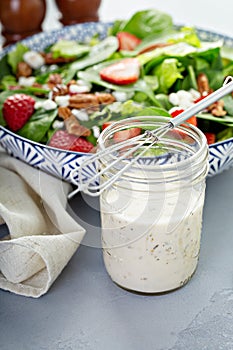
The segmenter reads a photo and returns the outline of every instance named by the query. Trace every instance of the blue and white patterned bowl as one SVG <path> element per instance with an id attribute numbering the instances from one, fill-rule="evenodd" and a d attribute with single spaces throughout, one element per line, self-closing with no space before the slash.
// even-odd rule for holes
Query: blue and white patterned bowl
<path id="1" fill-rule="evenodd" d="M 61 150 L 34 142 L 24 138 L 0 126 L 0 145 L 11 155 L 39 169 L 69 182 L 72 182 L 70 175 L 71 171 L 79 166 L 89 155 L 82 153 Z M 111 23 L 85 23 L 64 27 L 61 29 L 38 34 L 23 40 L 22 43 L 35 50 L 42 50 L 49 45 L 62 38 L 87 42 L 94 34 L 99 33 L 100 37 L 104 38 Z M 209 146 L 209 161 L 210 165 L 209 176 L 215 175 L 233 166 L 233 138 L 213 144 Z M 216 33 L 198 29 L 198 33 L 201 39 L 211 41 L 222 40 L 226 46 L 233 47 L 233 38 L 227 37 Z M 13 45 L 0 52 L 0 59 L 8 52 L 14 49 Z M 87 173 L 87 177 L 95 172 L 94 164 Z"/>

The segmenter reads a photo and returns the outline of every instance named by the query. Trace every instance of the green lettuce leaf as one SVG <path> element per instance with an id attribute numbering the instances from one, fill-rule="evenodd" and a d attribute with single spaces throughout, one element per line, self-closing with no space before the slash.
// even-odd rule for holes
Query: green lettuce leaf
<path id="1" fill-rule="evenodd" d="M 8 63 L 11 67 L 13 72 L 16 73 L 18 63 L 22 61 L 23 61 L 23 55 L 28 51 L 29 51 L 28 47 L 20 43 L 19 42 L 16 46 L 15 50 L 12 51 L 8 53 Z"/>
<path id="2" fill-rule="evenodd" d="M 60 40 L 54 44 L 51 48 L 51 52 L 53 53 L 53 57 L 55 58 L 60 57 L 68 58 L 77 57 L 81 57 L 88 53 L 90 51 L 90 47 L 86 45 L 80 44 L 72 40 Z"/>
<path id="3" fill-rule="evenodd" d="M 182 79 L 183 77 L 181 73 L 183 69 L 180 65 L 178 60 L 174 58 L 168 58 L 170 59 L 166 59 L 159 65 L 154 69 L 153 74 L 158 77 L 159 83 L 159 87 L 158 91 L 162 93 L 167 93 L 170 87 L 174 84 L 177 79 Z"/>

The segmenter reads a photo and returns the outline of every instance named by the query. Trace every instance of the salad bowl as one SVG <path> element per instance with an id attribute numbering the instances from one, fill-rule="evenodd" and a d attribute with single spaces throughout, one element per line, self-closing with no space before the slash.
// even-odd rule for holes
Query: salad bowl
<path id="1" fill-rule="evenodd" d="M 89 154 L 64 150 L 52 147 L 48 145 L 32 141 L 11 131 L 7 127 L 0 126 L 0 145 L 12 156 L 25 162 L 30 165 L 55 176 L 65 181 L 72 182 L 71 171 L 78 168 L 81 163 L 89 156 Z M 71 40 L 78 40 L 81 42 L 88 42 L 97 32 L 100 38 L 105 38 L 107 32 L 112 23 L 97 23 L 91 22 L 64 27 L 58 30 L 37 34 L 22 41 L 23 44 L 36 51 L 41 51 L 61 38 Z M 209 160 L 210 166 L 208 175 L 212 176 L 220 173 L 233 165 L 233 138 L 232 138 L 209 145 Z M 227 37 L 220 34 L 201 29 L 197 29 L 198 36 L 203 40 L 210 41 L 214 41 L 219 40 L 223 41 L 225 46 L 233 48 L 233 38 Z M 13 50 L 15 46 L 11 46 L 4 49 L 0 54 L 0 59 L 9 52 Z M 93 163 L 86 172 L 87 177 L 93 175 L 95 168 Z"/>

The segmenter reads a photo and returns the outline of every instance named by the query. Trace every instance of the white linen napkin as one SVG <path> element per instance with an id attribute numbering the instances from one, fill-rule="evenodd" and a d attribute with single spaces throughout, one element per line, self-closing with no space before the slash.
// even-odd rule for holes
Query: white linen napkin
<path id="1" fill-rule="evenodd" d="M 54 177 L 36 169 L 0 151 L 0 223 L 5 222 L 8 227 L 10 235 L 0 241 L 0 288 L 25 296 L 35 297 L 39 297 L 47 292 L 52 284 L 61 272 L 77 249 L 86 231 L 66 212 L 67 196 L 70 189 L 70 185 Z"/>

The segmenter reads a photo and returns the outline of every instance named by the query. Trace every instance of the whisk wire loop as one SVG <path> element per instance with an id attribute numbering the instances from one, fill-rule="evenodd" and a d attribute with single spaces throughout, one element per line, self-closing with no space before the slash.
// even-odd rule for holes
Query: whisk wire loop
<path id="1" fill-rule="evenodd" d="M 78 187 L 68 195 L 69 200 L 78 192 L 82 191 L 92 196 L 99 196 L 102 192 L 108 188 L 125 172 L 133 165 L 152 147 L 170 130 L 178 126 L 197 113 L 203 110 L 216 101 L 233 91 L 233 76 L 227 76 L 222 87 L 190 107 L 173 119 L 169 119 L 168 123 L 154 130 L 146 130 L 144 133 L 121 142 L 112 145 L 98 152 L 87 159 L 79 166 L 79 168 L 71 171 L 70 176 L 73 184 L 74 184 Z M 98 163 L 107 156 L 113 159 L 112 161 L 102 168 L 102 170 L 96 172 L 92 177 L 88 177 L 85 181 L 82 180 L 86 178 L 85 173 L 86 168 L 94 163 L 96 167 L 98 167 Z M 96 184 L 97 180 L 111 169 L 121 164 L 124 164 L 120 169 L 116 169 L 106 181 Z M 129 156 L 133 154 L 140 149 L 139 153 L 134 156 L 129 158 Z M 116 152 L 124 150 L 120 156 L 116 156 Z M 78 181 L 75 180 L 75 175 L 78 171 Z M 122 163 L 122 162 L 127 160 L 126 164 Z M 128 150 L 124 148 L 128 146 Z"/>

